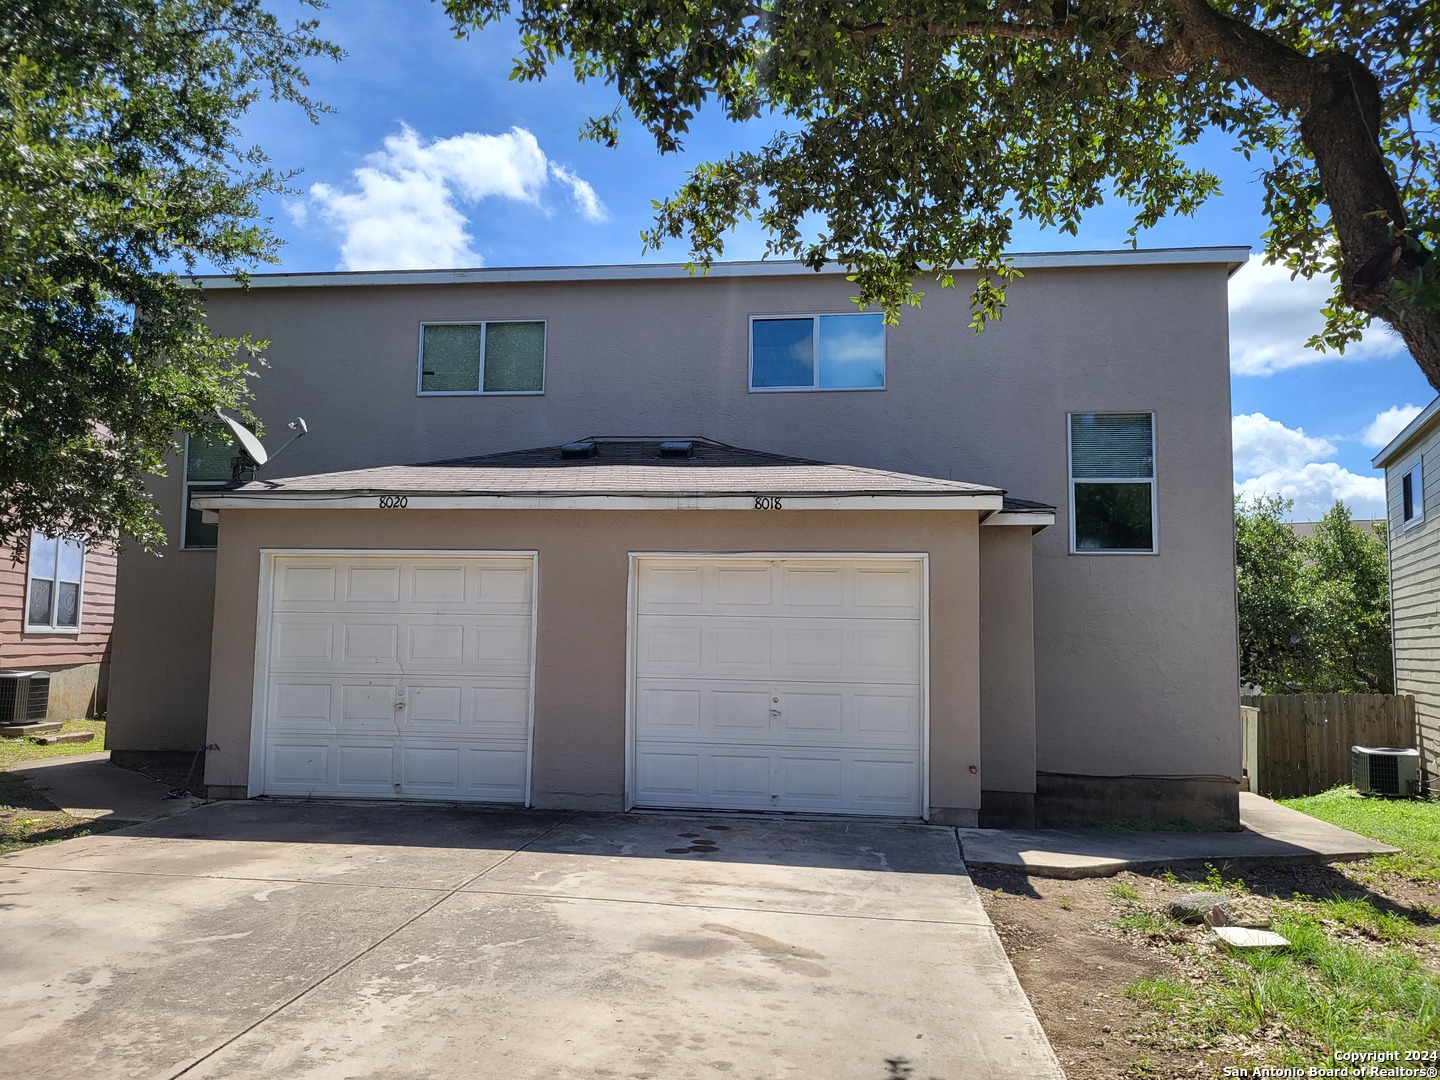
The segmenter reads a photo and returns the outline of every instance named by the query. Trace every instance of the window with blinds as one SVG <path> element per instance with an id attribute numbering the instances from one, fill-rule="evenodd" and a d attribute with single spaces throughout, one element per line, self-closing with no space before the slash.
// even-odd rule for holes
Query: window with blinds
<path id="1" fill-rule="evenodd" d="M 436 323 L 422 325 L 418 390 L 423 395 L 489 394 L 539 394 L 544 392 L 545 326 L 544 321 L 486 321 L 470 323 Z"/>
<path id="2" fill-rule="evenodd" d="M 1076 553 L 1152 553 L 1156 550 L 1154 414 L 1150 413 L 1076 413 L 1069 416 L 1071 552 Z"/>

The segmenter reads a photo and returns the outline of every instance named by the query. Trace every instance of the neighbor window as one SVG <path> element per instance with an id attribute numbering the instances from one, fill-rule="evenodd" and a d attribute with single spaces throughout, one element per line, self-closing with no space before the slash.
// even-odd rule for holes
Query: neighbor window
<path id="1" fill-rule="evenodd" d="M 754 317 L 751 322 L 750 389 L 755 390 L 883 389 L 885 385 L 885 328 L 881 314 L 845 314 L 774 318 Z"/>
<path id="2" fill-rule="evenodd" d="M 1150 553 L 1156 551 L 1154 469 L 1154 419 L 1152 413 L 1071 413 L 1069 423 L 1072 552 Z"/>
<path id="3" fill-rule="evenodd" d="M 185 451 L 184 519 L 182 547 L 194 549 L 216 548 L 218 539 L 218 525 L 204 522 L 202 511 L 191 506 L 192 497 L 210 488 L 222 487 L 237 478 L 234 469 L 235 460 L 241 452 L 226 429 L 217 426 L 187 437 Z M 253 478 L 253 470 L 243 469 L 237 479 L 246 480 Z"/>
<path id="4" fill-rule="evenodd" d="M 26 629 L 48 631 L 79 631 L 85 549 L 83 544 L 75 540 L 46 536 L 38 532 L 31 532 L 28 559 L 28 592 L 26 614 Z"/>
<path id="5" fill-rule="evenodd" d="M 1424 515 L 1422 466 L 1418 461 L 1414 467 L 1403 475 L 1401 481 L 1402 507 L 1402 525 L 1407 526 L 1422 520 Z"/>
<path id="6" fill-rule="evenodd" d="M 545 323 L 538 321 L 487 321 L 471 323 L 426 324 L 422 326 L 419 390 L 422 394 L 535 394 L 544 391 Z"/>

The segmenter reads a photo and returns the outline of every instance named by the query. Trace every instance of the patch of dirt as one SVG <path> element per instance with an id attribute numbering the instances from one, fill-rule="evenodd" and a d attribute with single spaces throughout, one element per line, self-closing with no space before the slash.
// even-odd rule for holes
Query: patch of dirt
<path id="1" fill-rule="evenodd" d="M 1148 932 L 1115 925 L 1122 916 L 1161 911 L 1170 897 L 1206 889 L 1205 871 L 1177 870 L 1172 875 L 1123 873 L 1113 878 L 1063 880 L 1035 877 L 997 868 L 971 867 L 971 878 L 1069 1080 L 1157 1080 L 1207 1080 L 1222 1075 L 1224 1067 L 1254 1064 L 1246 1044 L 1208 1045 L 1127 996 L 1125 988 L 1140 979 L 1162 974 L 1187 981 L 1204 977 L 1193 957 L 1210 947 L 1208 930 L 1169 922 Z M 1440 886 L 1377 873 L 1370 864 L 1294 865 L 1276 863 L 1221 866 L 1227 882 L 1243 879 L 1245 890 L 1290 904 L 1295 894 L 1324 899 L 1336 896 L 1367 900 L 1378 909 L 1402 915 L 1420 927 L 1427 940 L 1407 946 L 1428 965 L 1440 971 Z M 1359 932 L 1337 930 L 1337 935 L 1376 949 L 1386 947 Z"/>

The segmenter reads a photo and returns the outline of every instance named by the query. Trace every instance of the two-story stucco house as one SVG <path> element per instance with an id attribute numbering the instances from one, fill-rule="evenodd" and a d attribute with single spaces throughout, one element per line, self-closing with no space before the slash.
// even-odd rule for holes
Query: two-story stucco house
<path id="1" fill-rule="evenodd" d="M 1440 771 L 1440 661 L 1435 650 L 1440 641 L 1440 398 L 1434 400 L 1372 459 L 1372 465 L 1385 471 L 1395 692 L 1415 695 L 1417 745 L 1431 790 Z"/>
<path id="2" fill-rule="evenodd" d="M 270 341 L 255 400 L 273 449 L 291 417 L 304 416 L 310 434 L 248 479 L 232 483 L 232 446 L 196 437 L 154 490 L 172 539 L 163 559 L 129 553 L 121 560 L 110 735 L 116 752 L 207 750 L 206 778 L 211 794 L 468 800 L 593 809 L 676 808 L 884 815 L 969 825 L 1138 817 L 1236 822 L 1239 761 L 1226 290 L 1244 248 L 1022 256 L 1006 319 L 977 336 L 969 328 L 966 274 L 887 327 L 877 313 L 856 311 L 844 274 L 771 263 L 719 265 L 704 277 L 663 265 L 259 275 L 245 291 L 222 279 L 202 280 L 213 328 Z"/>

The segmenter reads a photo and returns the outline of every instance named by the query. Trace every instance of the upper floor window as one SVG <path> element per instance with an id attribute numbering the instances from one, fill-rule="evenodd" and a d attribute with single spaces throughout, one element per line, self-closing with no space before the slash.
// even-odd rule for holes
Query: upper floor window
<path id="1" fill-rule="evenodd" d="M 28 591 L 25 623 L 27 630 L 77 632 L 80 624 L 85 547 L 78 541 L 31 532 L 28 557 Z"/>
<path id="2" fill-rule="evenodd" d="M 1422 463 L 1417 461 L 1413 468 L 1406 472 L 1401 479 L 1402 511 L 1402 527 L 1407 527 L 1424 519 Z"/>
<path id="3" fill-rule="evenodd" d="M 235 481 L 235 460 L 241 451 L 226 429 L 217 425 L 202 432 L 188 435 L 185 446 L 185 475 L 182 547 L 192 549 L 211 549 L 218 545 L 218 524 L 204 522 L 202 511 L 191 506 L 191 497 L 207 488 L 219 487 Z M 253 475 L 252 470 L 242 470 L 238 479 L 249 480 Z"/>
<path id="4" fill-rule="evenodd" d="M 754 390 L 829 390 L 884 389 L 886 374 L 885 331 L 882 314 L 855 314 L 751 318 L 750 388 Z"/>
<path id="5" fill-rule="evenodd" d="M 1156 515 L 1154 421 L 1153 413 L 1082 413 L 1069 416 L 1071 552 L 1078 553 L 1152 553 L 1157 550 L 1155 522 Z"/>
<path id="6" fill-rule="evenodd" d="M 541 321 L 487 321 L 466 323 L 434 323 L 422 325 L 418 388 L 420 394 L 538 394 L 544 392 L 545 342 L 545 323 Z"/>

